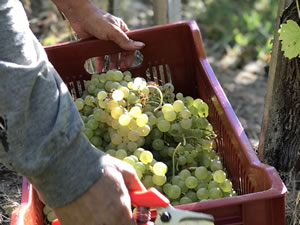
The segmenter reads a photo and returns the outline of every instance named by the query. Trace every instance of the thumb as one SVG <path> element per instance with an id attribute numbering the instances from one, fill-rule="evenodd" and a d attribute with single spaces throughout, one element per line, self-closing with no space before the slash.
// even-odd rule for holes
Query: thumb
<path id="1" fill-rule="evenodd" d="M 127 166 L 123 169 L 122 173 L 124 181 L 124 182 L 126 186 L 129 191 L 145 191 L 146 189 L 138 177 L 136 173 L 134 168 L 130 165 Z"/>

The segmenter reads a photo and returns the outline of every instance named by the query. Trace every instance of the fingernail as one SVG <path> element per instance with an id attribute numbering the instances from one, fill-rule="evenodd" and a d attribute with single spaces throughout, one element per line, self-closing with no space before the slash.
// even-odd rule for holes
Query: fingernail
<path id="1" fill-rule="evenodd" d="M 135 41 L 134 44 L 136 47 L 144 47 L 145 45 L 143 42 Z"/>

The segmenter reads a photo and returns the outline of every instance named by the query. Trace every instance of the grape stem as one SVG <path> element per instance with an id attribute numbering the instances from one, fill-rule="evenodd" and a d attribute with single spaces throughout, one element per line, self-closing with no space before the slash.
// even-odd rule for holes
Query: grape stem
<path id="1" fill-rule="evenodd" d="M 159 106 L 154 109 L 154 113 L 155 112 L 162 107 L 163 101 L 163 95 L 161 91 L 158 87 L 152 85 L 148 85 L 148 87 L 151 87 L 157 90 L 160 96 L 160 102 Z"/>
<path id="2" fill-rule="evenodd" d="M 172 169 L 173 175 L 174 178 L 175 174 L 175 156 L 178 149 L 181 144 L 181 142 L 179 143 L 178 144 L 173 153 L 172 159 L 172 163 L 173 169 L 172 167 L 173 171 Z"/>

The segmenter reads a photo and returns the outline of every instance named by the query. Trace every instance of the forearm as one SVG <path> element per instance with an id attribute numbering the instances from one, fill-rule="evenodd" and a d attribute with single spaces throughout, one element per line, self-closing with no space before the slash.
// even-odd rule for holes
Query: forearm
<path id="1" fill-rule="evenodd" d="M 26 176 L 39 192 L 46 203 L 53 207 L 59 206 L 71 201 L 87 189 L 101 174 L 103 166 L 102 159 L 104 153 L 93 147 L 82 133 L 83 125 L 77 110 L 65 85 L 55 70 L 49 62 L 43 49 L 31 32 L 24 12 L 18 0 L 0 1 L 0 133 L 0 160 L 8 167 Z"/>

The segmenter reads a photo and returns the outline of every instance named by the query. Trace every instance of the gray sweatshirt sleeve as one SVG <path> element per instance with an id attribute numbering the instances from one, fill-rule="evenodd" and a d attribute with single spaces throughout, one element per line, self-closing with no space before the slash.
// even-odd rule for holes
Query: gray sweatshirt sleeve
<path id="1" fill-rule="evenodd" d="M 83 125 L 77 110 L 67 88 L 53 67 L 49 62 L 43 48 L 30 30 L 27 18 L 19 0 L 0 0 L 0 158 L 1 162 L 9 168 L 18 172 L 27 178 L 39 192 L 44 201 L 51 207 L 61 206 L 73 200 L 81 194 L 98 179 L 102 172 L 104 153 L 95 148 L 82 133 Z"/>

